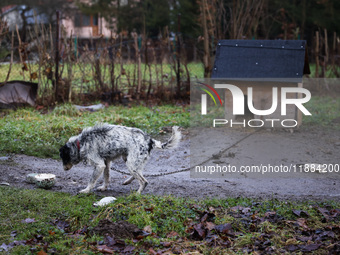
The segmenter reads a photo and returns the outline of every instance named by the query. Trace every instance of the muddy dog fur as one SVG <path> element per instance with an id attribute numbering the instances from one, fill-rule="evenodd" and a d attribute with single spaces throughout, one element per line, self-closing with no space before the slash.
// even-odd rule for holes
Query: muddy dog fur
<path id="1" fill-rule="evenodd" d="M 150 137 L 140 129 L 116 125 L 104 124 L 98 124 L 98 125 L 84 129 L 80 135 L 71 137 L 65 145 L 59 149 L 65 172 L 80 162 L 84 161 L 94 166 L 95 168 L 87 187 L 79 192 L 86 193 L 92 191 L 99 177 L 104 173 L 104 184 L 97 189 L 103 191 L 107 189 L 109 181 L 110 162 L 121 156 L 124 160 L 131 175 L 131 177 L 122 184 L 125 185 L 130 184 L 134 179 L 138 180 L 140 186 L 137 192 L 140 193 L 144 190 L 148 183 L 142 173 L 151 153 L 152 149 L 156 148 L 163 149 L 174 148 L 178 146 L 181 138 L 181 133 L 176 126 L 172 127 L 172 135 L 168 141 L 163 143 Z"/>

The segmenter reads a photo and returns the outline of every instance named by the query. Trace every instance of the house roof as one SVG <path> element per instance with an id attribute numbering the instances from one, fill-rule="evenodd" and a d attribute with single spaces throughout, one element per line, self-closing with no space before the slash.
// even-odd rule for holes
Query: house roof
<path id="1" fill-rule="evenodd" d="M 37 19 L 39 23 L 41 23 L 48 24 L 49 22 L 47 14 L 40 12 L 37 9 L 37 7 L 29 7 L 28 11 L 27 11 L 23 14 L 25 15 L 27 24 L 31 24 L 29 25 L 35 24 L 35 19 Z M 26 9 L 28 7 L 25 5 L 11 5 L 2 8 L 2 12 L 0 16 L 5 16 L 12 12 L 20 12 Z M 20 17 L 22 16 L 18 15 L 20 19 L 22 18 Z"/>
<path id="2" fill-rule="evenodd" d="M 212 79 L 222 79 L 226 78 L 231 79 L 273 79 L 290 78 L 301 80 L 303 75 L 310 73 L 306 45 L 306 41 L 302 40 L 220 40 L 218 44 L 216 53 L 215 62 L 212 72 Z"/>

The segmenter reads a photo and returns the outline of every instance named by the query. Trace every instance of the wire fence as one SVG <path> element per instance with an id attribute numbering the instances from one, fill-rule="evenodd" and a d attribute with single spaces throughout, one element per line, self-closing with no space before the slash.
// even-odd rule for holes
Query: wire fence
<path id="1" fill-rule="evenodd" d="M 130 37 L 117 36 L 109 38 L 100 37 L 94 38 L 79 38 L 72 36 L 68 37 L 63 33 L 56 37 L 54 27 L 36 24 L 26 30 L 27 38 L 26 42 L 21 41 L 19 31 L 8 32 L 2 43 L 5 53 L 1 54 L 0 72 L 1 82 L 17 80 L 39 83 L 38 97 L 37 102 L 45 105 L 57 101 L 69 102 L 74 101 L 84 101 L 103 100 L 114 103 L 136 99 L 150 99 L 166 101 L 176 99 L 188 99 L 190 92 L 190 82 L 194 79 L 202 78 L 204 74 L 203 64 L 201 60 L 203 53 L 199 46 L 193 39 L 185 39 L 181 36 L 156 38 L 148 38 L 132 33 Z"/>

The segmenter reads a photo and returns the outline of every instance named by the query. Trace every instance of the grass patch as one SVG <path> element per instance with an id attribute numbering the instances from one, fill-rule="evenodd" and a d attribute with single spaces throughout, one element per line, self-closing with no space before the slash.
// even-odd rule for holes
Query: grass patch
<path id="1" fill-rule="evenodd" d="M 73 91 L 77 93 L 92 92 L 97 89 L 95 84 L 94 75 L 94 66 L 86 63 L 80 64 L 72 64 L 72 81 L 71 83 Z M 148 65 L 142 63 L 141 70 L 142 79 L 148 84 L 150 80 L 150 72 L 151 70 L 151 82 L 157 85 L 164 84 L 171 87 L 173 82 L 176 78 L 176 74 L 171 64 L 151 64 L 149 69 Z M 128 80 L 135 83 L 137 82 L 136 78 L 137 66 L 136 64 L 124 64 L 122 68 L 120 64 L 116 64 L 114 73 L 115 77 L 121 77 L 117 80 L 119 83 L 119 90 L 123 90 L 127 89 L 129 84 Z M 16 80 L 20 80 L 31 81 L 29 72 L 26 71 L 23 76 L 21 64 L 16 63 L 12 65 L 11 74 L 10 72 L 9 81 Z M 194 63 L 194 62 L 187 65 L 189 76 L 199 80 L 204 77 L 204 68 L 202 63 Z M 110 77 L 110 67 L 106 65 L 101 65 L 101 71 L 103 82 L 107 84 L 111 84 Z M 9 70 L 9 64 L 0 64 L 0 77 L 6 77 Z M 69 64 L 65 63 L 60 65 L 59 70 L 63 69 L 62 78 L 68 79 L 68 72 Z M 29 63 L 31 73 L 39 73 L 39 68 L 38 64 Z M 48 82 L 46 75 L 42 74 L 42 83 Z M 184 70 L 181 74 L 182 79 L 186 79 L 187 74 Z M 41 97 L 41 93 L 46 93 L 46 91 L 39 90 L 39 94 Z M 125 74 L 121 74 L 121 68 L 125 69 Z M 39 84 L 39 88 L 44 88 L 43 84 Z M 38 82 L 37 78 L 36 80 L 32 80 L 32 82 Z M 44 74 L 44 69 L 40 71 Z M 160 71 L 162 67 L 163 72 Z"/>
<path id="2" fill-rule="evenodd" d="M 187 128 L 189 125 L 189 112 L 187 107 L 175 106 L 159 106 L 150 108 L 142 106 L 136 106 L 129 108 L 121 106 L 116 107 L 112 106 L 97 112 L 79 112 L 71 105 L 62 105 L 57 107 L 52 111 L 47 114 L 43 114 L 31 108 L 22 109 L 7 112 L 4 116 L 0 118 L 0 150 L 3 153 L 21 153 L 32 156 L 58 158 L 58 150 L 71 136 L 79 134 L 84 127 L 92 126 L 97 123 L 106 122 L 112 124 L 128 126 L 140 128 L 151 135 L 155 135 L 160 134 L 162 127 L 175 125 Z"/>
<path id="3" fill-rule="evenodd" d="M 312 115 L 312 116 L 303 115 L 302 126 L 308 126 L 329 127 L 337 129 L 340 129 L 340 97 L 320 96 L 312 96 L 309 102 L 305 103 L 304 105 Z M 200 103 L 192 103 L 190 112 L 191 124 L 192 127 L 212 127 L 214 119 L 225 119 L 225 111 L 224 107 L 209 105 L 207 115 L 201 115 L 201 107 Z"/>
<path id="4" fill-rule="evenodd" d="M 132 194 L 126 197 L 119 197 L 113 204 L 100 208 L 96 208 L 91 205 L 100 198 L 93 195 L 80 195 L 74 196 L 63 193 L 46 191 L 41 189 L 31 190 L 22 190 L 14 188 L 0 186 L 0 244 L 14 254 L 36 254 L 42 250 L 50 254 L 103 254 L 103 248 L 117 254 L 122 254 L 123 250 L 129 250 L 128 254 L 151 254 L 151 250 L 156 251 L 177 253 L 218 254 L 222 251 L 232 254 L 240 254 L 246 252 L 250 252 L 276 251 L 280 253 L 286 253 L 294 250 L 298 252 L 310 250 L 315 251 L 319 254 L 323 252 L 335 254 L 337 247 L 335 243 L 340 237 L 339 220 L 340 202 L 285 202 L 277 200 L 256 201 L 245 198 L 212 199 L 199 201 L 169 196 L 138 195 Z M 149 229 L 152 233 L 142 236 L 119 241 L 119 245 L 107 236 L 96 234 L 92 230 L 104 219 L 112 222 L 125 221 L 135 224 L 140 229 Z"/>
<path id="5" fill-rule="evenodd" d="M 338 78 L 337 76 L 340 70 L 339 66 L 333 67 L 330 64 L 324 74 L 326 78 Z M 314 63 L 310 63 L 310 70 L 311 72 L 310 77 L 315 77 L 316 71 L 316 64 Z M 319 77 L 322 76 L 322 66 L 319 66 Z"/>
<path id="6" fill-rule="evenodd" d="M 333 97 L 326 96 L 320 97 L 322 96 L 312 96 L 311 100 L 303 105 L 311 112 L 312 116 L 303 115 L 303 125 L 306 126 L 312 125 L 326 127 L 332 127 L 340 129 L 340 110 L 339 112 L 340 106 L 340 97 L 333 98 Z M 338 124 L 334 123 L 337 122 Z"/>

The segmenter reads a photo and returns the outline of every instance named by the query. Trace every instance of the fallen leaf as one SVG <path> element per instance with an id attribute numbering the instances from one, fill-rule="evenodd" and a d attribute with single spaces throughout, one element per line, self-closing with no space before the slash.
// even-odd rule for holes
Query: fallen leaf
<path id="1" fill-rule="evenodd" d="M 292 245 L 297 244 L 297 240 L 295 238 L 291 238 L 289 239 L 284 243 L 288 246 L 288 245 Z"/>
<path id="2" fill-rule="evenodd" d="M 123 253 L 128 253 L 132 252 L 135 248 L 134 246 L 130 245 L 126 247 L 125 248 L 123 251 Z"/>
<path id="3" fill-rule="evenodd" d="M 233 212 L 238 212 L 243 210 L 245 208 L 241 206 L 233 206 L 235 207 L 231 207 L 230 210 Z"/>
<path id="4" fill-rule="evenodd" d="M 68 232 L 68 230 L 70 226 L 70 225 L 67 221 L 59 220 L 61 219 L 57 219 L 53 222 L 55 226 L 59 229 L 65 231 L 63 232 Z"/>
<path id="5" fill-rule="evenodd" d="M 213 207 L 209 207 L 209 211 L 210 213 L 214 213 L 215 212 L 215 208 Z"/>
<path id="6" fill-rule="evenodd" d="M 136 237 L 137 240 L 140 240 L 152 234 L 153 233 L 151 233 L 144 231 L 140 231 L 142 232 L 138 235 Z"/>
<path id="7" fill-rule="evenodd" d="M 209 234 L 205 240 L 207 242 L 211 244 L 211 245 L 215 245 L 217 240 L 219 239 L 219 236 L 217 235 L 211 235 Z"/>
<path id="8" fill-rule="evenodd" d="M 323 208 L 318 208 L 318 211 L 323 215 L 327 222 L 330 218 L 329 215 L 329 211 L 327 209 Z"/>
<path id="9" fill-rule="evenodd" d="M 207 220 L 208 216 L 207 212 L 205 215 L 204 213 L 204 215 L 201 219 L 201 220 L 199 221 L 204 222 Z"/>
<path id="10" fill-rule="evenodd" d="M 309 217 L 309 215 L 306 211 L 300 210 L 292 210 L 293 214 L 299 217 L 305 217 L 303 216 L 308 217 Z"/>
<path id="11" fill-rule="evenodd" d="M 38 252 L 37 255 L 46 255 L 48 254 L 44 251 L 42 250 Z"/>
<path id="12" fill-rule="evenodd" d="M 202 222 L 209 221 L 213 221 L 214 217 L 215 219 L 215 215 L 216 214 L 212 213 L 208 212 L 210 213 L 206 213 L 201 217 L 200 221 Z"/>
<path id="13" fill-rule="evenodd" d="M 329 212 L 331 217 L 333 218 L 338 217 L 340 216 L 340 209 L 331 209 L 333 210 L 329 210 L 331 211 Z"/>
<path id="14" fill-rule="evenodd" d="M 206 234 L 205 228 L 204 227 L 202 223 L 198 223 L 200 224 L 196 224 L 194 227 L 194 230 L 193 237 L 195 237 L 202 240 L 203 239 L 205 238 Z"/>
<path id="15" fill-rule="evenodd" d="M 155 251 L 151 248 L 148 250 L 148 254 L 153 255 L 157 255 L 157 252 Z"/>
<path id="16" fill-rule="evenodd" d="M 320 244 L 311 244 L 304 246 L 300 246 L 301 250 L 301 251 L 305 252 L 309 252 L 319 249 L 319 247 L 322 245 Z"/>
<path id="17" fill-rule="evenodd" d="M 104 242 L 107 246 L 112 247 L 115 245 L 116 245 L 116 240 L 114 238 L 107 234 L 104 239 Z"/>
<path id="18" fill-rule="evenodd" d="M 299 249 L 299 247 L 295 245 L 289 245 L 285 247 L 286 250 L 290 252 L 293 252 Z"/>
<path id="19" fill-rule="evenodd" d="M 266 212 L 264 216 L 266 217 L 264 218 L 271 218 L 275 216 L 276 214 L 276 212 L 274 211 L 268 211 L 270 212 Z"/>
<path id="20" fill-rule="evenodd" d="M 300 236 L 296 238 L 298 239 L 297 240 L 304 242 L 306 242 L 312 240 L 312 236 Z"/>
<path id="21" fill-rule="evenodd" d="M 220 233 L 227 234 L 233 234 L 232 225 L 229 223 L 225 223 L 227 224 L 223 224 L 215 226 L 215 230 Z"/>
<path id="22" fill-rule="evenodd" d="M 96 249 L 100 252 L 105 253 L 114 254 L 114 251 L 112 249 L 105 245 L 99 245 L 101 246 L 97 246 Z"/>
<path id="23" fill-rule="evenodd" d="M 145 208 L 144 209 L 144 210 L 149 212 L 153 212 L 154 208 L 155 207 L 147 207 Z"/>
<path id="24" fill-rule="evenodd" d="M 171 231 L 171 232 L 167 234 L 167 238 L 176 237 L 178 236 L 178 233 L 174 231 Z"/>
<path id="25" fill-rule="evenodd" d="M 165 247 L 170 247 L 171 246 L 171 242 L 161 242 L 160 244 Z"/>
<path id="26" fill-rule="evenodd" d="M 310 228 L 307 226 L 307 220 L 304 218 L 298 218 L 296 221 L 297 224 L 301 227 L 307 230 Z"/>
<path id="27" fill-rule="evenodd" d="M 205 225 L 206 223 L 206 228 L 210 231 L 214 229 L 216 226 L 214 223 L 210 222 L 206 222 Z"/>
<path id="28" fill-rule="evenodd" d="M 146 226 L 143 228 L 143 232 L 144 231 L 148 233 L 152 233 L 152 229 L 150 225 Z"/>

